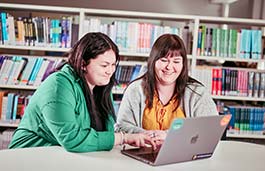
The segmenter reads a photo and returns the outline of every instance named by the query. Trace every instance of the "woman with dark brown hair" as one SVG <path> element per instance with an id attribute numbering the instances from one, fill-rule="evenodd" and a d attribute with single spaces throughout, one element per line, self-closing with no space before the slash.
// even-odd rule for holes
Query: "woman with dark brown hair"
<path id="1" fill-rule="evenodd" d="M 178 118 L 218 115 L 218 114 L 215 104 L 205 86 L 188 75 L 188 66 L 187 55 L 183 41 L 179 36 L 172 34 L 164 34 L 156 40 L 152 48 L 148 59 L 147 72 L 141 77 L 132 82 L 127 88 L 125 92 L 118 112 L 116 129 L 131 133 L 136 133 L 143 132 L 151 136 L 156 136 L 156 140 L 159 140 L 163 141 L 170 126 L 173 119 Z"/>
<path id="2" fill-rule="evenodd" d="M 112 149 L 114 145 L 127 144 L 138 146 L 145 146 L 147 142 L 155 147 L 155 143 L 148 135 L 142 134 L 126 134 L 122 132 L 114 133 L 115 116 L 111 96 L 111 90 L 115 81 L 114 74 L 119 61 L 119 52 L 117 47 L 109 37 L 101 33 L 88 33 L 77 42 L 68 54 L 68 61 L 59 68 L 46 79 L 35 92 L 26 108 L 25 113 L 19 125 L 14 134 L 11 142 L 8 148 L 19 148 L 30 147 L 59 145 L 63 147 L 68 151 L 77 152 L 82 152 L 108 150 Z"/>

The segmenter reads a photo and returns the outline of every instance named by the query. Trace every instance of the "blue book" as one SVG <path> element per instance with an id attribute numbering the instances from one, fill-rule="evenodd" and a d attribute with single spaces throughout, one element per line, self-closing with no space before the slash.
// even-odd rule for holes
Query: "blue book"
<path id="1" fill-rule="evenodd" d="M 265 123 L 265 109 L 264 106 L 261 110 L 262 124 L 263 128 L 262 126 L 263 133 L 265 130 L 265 126 L 263 126 Z"/>
<path id="2" fill-rule="evenodd" d="M 67 21 L 66 17 L 62 17 L 61 22 L 61 29 L 62 27 L 61 36 L 61 47 L 64 48 L 66 47 L 67 41 L 67 28 L 66 21 L 67 23 L 66 19 Z"/>
<path id="3" fill-rule="evenodd" d="M 253 111 L 254 115 L 253 113 L 254 117 L 253 127 L 253 131 L 258 131 L 258 125 L 259 119 L 258 112 L 257 108 L 253 108 Z"/>
<path id="4" fill-rule="evenodd" d="M 254 131 L 254 119 L 255 117 L 254 108 L 248 108 L 249 116 L 250 114 L 249 119 L 249 129 L 250 131 Z"/>
<path id="5" fill-rule="evenodd" d="M 231 106 L 229 106 L 229 109 L 230 113 L 232 116 L 230 120 L 229 125 L 230 129 L 234 129 L 235 119 L 235 108 Z"/>
<path id="6" fill-rule="evenodd" d="M 198 32 L 198 36 L 197 49 L 197 55 L 200 55 L 201 54 L 201 50 L 202 38 L 202 26 L 200 26 Z"/>
<path id="7" fill-rule="evenodd" d="M 134 66 L 133 71 L 131 75 L 130 81 L 132 81 L 136 79 L 139 75 L 141 67 L 142 66 L 138 64 Z"/>
<path id="8" fill-rule="evenodd" d="M 259 131 L 263 131 L 264 127 L 263 124 L 264 126 L 264 109 L 260 108 L 258 108 L 259 112 Z"/>
<path id="9" fill-rule="evenodd" d="M 121 71 L 122 66 L 120 65 L 119 65 L 116 70 L 115 77 L 116 80 L 118 84 L 120 83 L 120 79 Z"/>
<path id="10" fill-rule="evenodd" d="M 0 56 L 0 71 L 2 66 L 2 65 L 4 61 L 6 58 L 5 56 Z M 0 32 L 0 34 L 1 34 L 1 33 Z M 1 40 L 0 39 L 0 41 L 1 41 Z"/>
<path id="11" fill-rule="evenodd" d="M 261 44 L 262 40 L 262 34 L 261 30 L 253 30 L 249 31 L 251 32 L 251 58 L 254 59 L 260 59 L 261 57 L 261 53 L 262 49 L 261 46 L 262 42 Z"/>
<path id="12" fill-rule="evenodd" d="M 35 80 L 36 80 L 37 73 L 38 73 L 40 69 L 44 59 L 42 58 L 38 58 L 34 66 L 33 71 L 32 71 L 28 81 L 28 85 L 33 85 Z"/>
<path id="13" fill-rule="evenodd" d="M 72 28 L 73 18 L 70 16 L 66 18 L 66 30 L 67 28 L 66 33 L 66 46 L 64 47 L 69 48 L 71 47 L 72 37 Z"/>
<path id="14" fill-rule="evenodd" d="M 16 119 L 17 113 L 18 99 L 19 95 L 17 93 L 14 97 L 13 104 L 12 117 L 11 119 L 15 121 Z"/>
<path id="15" fill-rule="evenodd" d="M 7 43 L 9 39 L 7 28 L 7 23 L 6 18 L 7 20 L 7 14 L 5 12 L 1 12 L 1 16 L 2 26 L 2 39 L 4 40 L 2 40 L 4 44 L 8 44 Z"/>
<path id="16" fill-rule="evenodd" d="M 246 36 L 247 32 L 246 29 L 241 29 L 241 34 L 240 49 L 240 58 L 244 58 L 245 57 L 246 49 L 246 44 L 245 46 L 246 42 Z"/>
<path id="17" fill-rule="evenodd" d="M 13 108 L 13 102 L 15 95 L 15 93 L 9 93 L 8 96 L 7 108 L 6 115 L 6 120 L 11 120 L 12 119 L 11 116 L 12 118 Z"/>

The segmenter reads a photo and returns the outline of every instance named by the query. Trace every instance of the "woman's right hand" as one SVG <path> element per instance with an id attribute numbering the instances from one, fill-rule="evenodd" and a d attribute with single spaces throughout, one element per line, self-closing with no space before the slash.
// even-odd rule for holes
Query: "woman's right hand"
<path id="1" fill-rule="evenodd" d="M 143 147 L 147 146 L 147 144 L 152 146 L 155 151 L 156 147 L 157 149 L 156 144 L 153 138 L 147 135 L 142 133 L 129 134 L 125 133 L 127 134 L 124 134 L 125 142 L 125 144 L 127 144 L 138 147 Z"/>

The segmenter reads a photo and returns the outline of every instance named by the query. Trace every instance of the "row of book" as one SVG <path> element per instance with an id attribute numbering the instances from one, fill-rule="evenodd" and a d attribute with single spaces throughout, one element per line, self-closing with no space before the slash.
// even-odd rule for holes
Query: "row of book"
<path id="1" fill-rule="evenodd" d="M 125 65 L 119 65 L 116 70 L 115 79 L 116 77 L 117 84 L 127 84 L 138 77 L 142 75 L 147 70 L 146 65 L 143 65 L 137 64 L 135 65 L 129 65 L 131 66 Z"/>
<path id="2" fill-rule="evenodd" d="M 53 47 L 70 48 L 78 39 L 79 24 L 77 22 L 77 17 L 73 16 L 64 16 L 60 19 L 53 19 L 46 17 L 14 17 L 10 14 L 5 12 L 0 12 L 0 44 L 9 45 L 37 46 L 44 47 Z M 191 52 L 191 32 L 188 26 L 180 28 L 169 26 L 161 26 L 150 23 L 123 21 L 114 21 L 110 24 L 105 24 L 98 18 L 90 18 L 83 21 L 83 33 L 92 32 L 101 32 L 110 36 L 122 52 L 135 52 L 146 53 L 150 52 L 151 47 L 155 40 L 162 34 L 169 33 L 180 35 L 183 39 L 188 51 Z"/>
<path id="3" fill-rule="evenodd" d="M 234 29 L 208 28 L 204 25 L 199 27 L 198 36 L 197 51 L 197 55 L 206 56 L 216 56 L 225 57 L 250 59 L 262 59 L 262 49 L 264 48 L 262 44 L 262 31 L 253 29 L 254 30 L 244 29 L 238 30 Z"/>
<path id="4" fill-rule="evenodd" d="M 0 44 L 9 45 L 37 46 L 44 47 L 53 47 L 70 48 L 74 42 L 78 40 L 78 29 L 76 29 L 76 24 L 74 24 L 72 16 L 64 16 L 59 19 L 53 19 L 46 17 L 22 17 L 14 18 L 11 14 L 4 12 L 0 12 Z M 73 36 L 72 38 L 72 34 L 76 34 Z"/>
<path id="5" fill-rule="evenodd" d="M 32 95 L 28 93 L 27 94 L 27 95 L 19 93 L 15 93 L 6 91 L 0 91 L 0 120 L 3 121 L 11 121 L 16 122 L 16 121 L 21 119 L 24 114 L 25 109 Z"/>
<path id="6" fill-rule="evenodd" d="M 33 57 L 11 56 L 0 56 L 0 85 L 24 85 L 39 86 L 41 83 L 50 73 L 52 71 L 61 63 L 63 59 L 61 58 L 55 58 Z"/>
<path id="7" fill-rule="evenodd" d="M 152 46 L 155 40 L 161 35 L 167 33 L 175 34 L 183 37 L 186 47 L 190 46 L 189 47 L 191 50 L 190 44 L 191 40 L 191 32 L 189 31 L 189 27 L 181 28 L 170 26 L 162 26 L 150 23 L 141 22 L 125 21 L 114 21 L 109 24 L 104 22 L 99 18 L 89 18 L 84 21 L 84 28 L 83 26 L 84 33 L 90 32 L 99 31 L 108 35 L 117 45 L 122 52 L 130 52 L 149 53 Z"/>
<path id="8" fill-rule="evenodd" d="M 264 98 L 265 96 L 265 73 L 264 71 L 242 70 L 243 69 L 212 67 L 196 67 L 195 78 L 196 78 L 202 82 L 208 89 L 211 93 L 213 95 L 221 95 L 238 96 L 249 97 Z"/>
<path id="9" fill-rule="evenodd" d="M 119 65 L 116 70 L 115 79 L 116 79 L 116 83 L 113 88 L 112 90 L 114 94 L 123 94 L 124 91 L 130 82 L 141 76 L 145 73 L 147 69 L 147 65 L 141 64 L 136 64 L 134 65 Z"/>
<path id="10" fill-rule="evenodd" d="M 233 134 L 255 134 L 264 135 L 265 131 L 265 108 L 263 107 L 256 107 L 236 106 L 226 106 L 228 107 L 228 111 L 227 113 L 232 115 L 232 117 L 228 126 L 228 131 Z"/>

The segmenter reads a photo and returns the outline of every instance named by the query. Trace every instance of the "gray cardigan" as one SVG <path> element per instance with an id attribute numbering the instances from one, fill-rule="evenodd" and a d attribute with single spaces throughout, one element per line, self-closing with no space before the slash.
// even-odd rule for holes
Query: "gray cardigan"
<path id="1" fill-rule="evenodd" d="M 142 79 L 135 81 L 128 86 L 123 96 L 122 101 L 120 105 L 117 117 L 117 122 L 115 125 L 115 131 L 122 131 L 130 133 L 135 133 L 145 131 L 142 127 L 142 123 L 143 113 L 146 105 L 145 102 L 146 98 L 143 92 L 142 83 Z M 185 89 L 184 96 L 183 100 L 181 101 L 180 106 L 184 112 L 187 117 L 196 117 L 214 115 L 219 115 L 215 104 L 206 88 L 204 86 L 197 83 L 192 83 L 187 85 Z"/>

